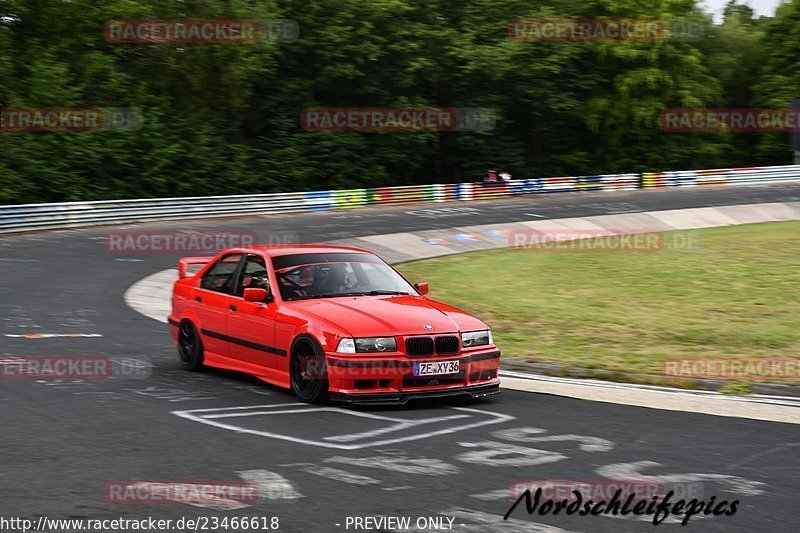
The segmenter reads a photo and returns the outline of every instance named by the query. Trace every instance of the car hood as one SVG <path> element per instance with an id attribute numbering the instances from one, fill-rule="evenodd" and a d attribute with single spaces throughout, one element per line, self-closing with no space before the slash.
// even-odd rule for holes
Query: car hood
<path id="1" fill-rule="evenodd" d="M 431 335 L 464 331 L 488 329 L 484 323 L 467 313 L 456 308 L 421 296 L 370 296 L 346 297 L 299 301 L 295 305 L 304 312 L 333 323 L 354 337 L 367 337 L 405 335 Z M 426 329 L 424 325 L 429 325 L 432 329 Z"/>

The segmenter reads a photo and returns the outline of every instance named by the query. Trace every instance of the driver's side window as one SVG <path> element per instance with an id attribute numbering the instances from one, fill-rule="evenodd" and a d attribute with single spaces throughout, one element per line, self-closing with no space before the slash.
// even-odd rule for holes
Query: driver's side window
<path id="1" fill-rule="evenodd" d="M 226 293 L 230 293 L 232 286 L 233 276 L 243 254 L 232 254 L 224 257 L 220 260 L 203 275 L 201 282 L 201 288 L 218 292 Z"/>
<path id="2" fill-rule="evenodd" d="M 235 296 L 242 296 L 245 288 L 256 288 L 269 289 L 269 277 L 263 256 L 250 255 L 246 259 L 236 287 Z"/>

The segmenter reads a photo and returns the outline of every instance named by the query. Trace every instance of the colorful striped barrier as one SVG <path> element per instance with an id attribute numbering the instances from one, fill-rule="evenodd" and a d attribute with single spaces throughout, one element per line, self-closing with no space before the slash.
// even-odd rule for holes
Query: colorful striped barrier
<path id="1" fill-rule="evenodd" d="M 664 173 L 642 173 L 642 188 L 663 187 L 666 185 Z"/>
<path id="2" fill-rule="evenodd" d="M 632 174 L 616 174 L 599 176 L 603 185 L 602 190 L 632 190 L 640 187 L 640 176 L 637 174 Z"/>
<path id="3" fill-rule="evenodd" d="M 354 209 L 372 205 L 400 205 L 424 202 L 456 202 L 503 198 L 520 195 L 579 192 L 595 192 L 665 187 L 717 186 L 722 185 L 756 186 L 800 181 L 800 165 L 676 171 L 579 176 L 519 179 L 492 184 L 472 183 L 436 184 L 287 193 L 204 197 L 151 199 L 0 206 L 0 234 L 45 229 L 54 229 L 149 221 L 255 215 L 347 209 Z"/>
<path id="4" fill-rule="evenodd" d="M 705 170 L 697 171 L 697 181 L 699 185 L 722 185 L 726 184 L 728 175 L 730 171 L 729 169 L 720 170 Z"/>

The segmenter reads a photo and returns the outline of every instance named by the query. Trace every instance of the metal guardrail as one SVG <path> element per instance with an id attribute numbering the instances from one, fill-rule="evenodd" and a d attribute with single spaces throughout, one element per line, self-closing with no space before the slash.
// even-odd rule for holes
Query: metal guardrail
<path id="1" fill-rule="evenodd" d="M 13 205 L 0 206 L 0 234 L 38 230 L 73 228 L 98 225 L 167 220 L 274 214 L 335 209 L 348 209 L 374 205 L 392 205 L 425 202 L 467 201 L 508 197 L 517 195 L 568 192 L 591 192 L 660 187 L 722 185 L 741 185 L 748 186 L 800 181 L 800 165 L 783 166 L 677 171 L 656 173 L 604 175 L 523 179 L 489 185 L 478 183 L 437 184 L 374 188 L 247 195 L 171 198 Z"/>

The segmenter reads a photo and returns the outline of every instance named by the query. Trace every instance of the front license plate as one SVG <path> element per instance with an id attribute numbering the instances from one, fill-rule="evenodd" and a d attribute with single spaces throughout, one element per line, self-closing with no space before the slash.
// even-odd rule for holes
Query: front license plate
<path id="1" fill-rule="evenodd" d="M 425 362 L 414 362 L 414 376 L 427 376 L 451 374 L 458 373 L 460 369 L 460 361 L 457 360 L 453 361 Z"/>

